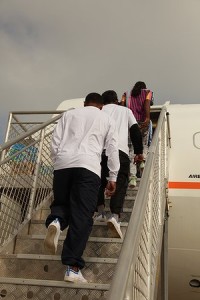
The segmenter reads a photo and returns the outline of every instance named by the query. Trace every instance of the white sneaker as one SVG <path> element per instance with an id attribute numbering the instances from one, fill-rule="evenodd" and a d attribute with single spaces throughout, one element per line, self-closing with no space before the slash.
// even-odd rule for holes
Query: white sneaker
<path id="1" fill-rule="evenodd" d="M 104 211 L 102 213 L 98 213 L 98 212 L 95 213 L 93 218 L 94 222 L 106 222 L 107 218 L 106 219 L 106 215 Z"/>
<path id="2" fill-rule="evenodd" d="M 64 281 L 73 282 L 88 283 L 88 282 L 83 276 L 80 270 L 76 271 L 69 266 L 67 266 L 66 272 L 64 277 Z"/>
<path id="3" fill-rule="evenodd" d="M 55 219 L 54 221 L 50 223 L 48 227 L 46 236 L 44 242 L 44 247 L 46 252 L 53 255 L 56 254 L 58 242 L 60 234 L 60 223 L 58 219 Z"/>
<path id="4" fill-rule="evenodd" d="M 117 222 L 117 221 L 114 216 L 112 216 L 108 219 L 107 224 L 110 230 L 114 233 L 115 237 L 120 237 L 122 240 L 123 236 L 120 228 L 120 222 Z"/>

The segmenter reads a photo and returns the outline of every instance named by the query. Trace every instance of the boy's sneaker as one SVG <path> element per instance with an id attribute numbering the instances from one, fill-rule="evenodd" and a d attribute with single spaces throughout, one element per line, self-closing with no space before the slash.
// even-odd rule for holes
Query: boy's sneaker
<path id="1" fill-rule="evenodd" d="M 144 161 L 142 161 L 140 165 L 140 169 L 144 169 L 145 165 Z"/>
<path id="2" fill-rule="evenodd" d="M 67 266 L 66 273 L 65 271 L 64 281 L 73 282 L 88 283 L 86 279 L 83 276 L 80 270 L 80 269 L 77 268 L 77 271 L 72 268 L 71 266 Z"/>
<path id="3" fill-rule="evenodd" d="M 137 181 L 136 176 L 131 176 L 129 182 L 129 187 L 132 188 L 136 187 L 137 183 Z"/>
<path id="4" fill-rule="evenodd" d="M 142 175 L 144 170 L 145 164 L 145 162 L 143 160 L 140 165 L 140 173 L 142 177 Z"/>
<path id="5" fill-rule="evenodd" d="M 108 219 L 107 224 L 108 226 L 111 231 L 113 232 L 115 238 L 116 237 L 120 237 L 122 240 L 123 236 L 120 228 L 120 222 L 117 222 L 117 221 L 114 216 L 112 216 Z"/>
<path id="6" fill-rule="evenodd" d="M 106 214 L 104 211 L 100 213 L 97 212 L 95 213 L 93 218 L 94 222 L 106 222 L 107 218 L 106 219 Z"/>
<path id="7" fill-rule="evenodd" d="M 46 236 L 44 242 L 44 246 L 45 250 L 48 254 L 52 254 L 52 255 L 56 254 L 57 249 L 58 241 L 60 234 L 60 223 L 58 219 L 55 219 L 54 221 L 50 223 L 48 227 Z"/>

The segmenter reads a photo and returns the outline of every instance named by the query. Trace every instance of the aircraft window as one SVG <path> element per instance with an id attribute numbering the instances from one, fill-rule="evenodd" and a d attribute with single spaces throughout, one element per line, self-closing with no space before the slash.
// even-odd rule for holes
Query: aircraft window
<path id="1" fill-rule="evenodd" d="M 200 149 L 200 132 L 196 132 L 193 136 L 193 142 L 194 146 L 198 149 Z"/>
<path id="2" fill-rule="evenodd" d="M 195 288 L 199 288 L 200 286 L 200 281 L 197 279 L 192 279 L 189 283 L 190 286 Z"/>

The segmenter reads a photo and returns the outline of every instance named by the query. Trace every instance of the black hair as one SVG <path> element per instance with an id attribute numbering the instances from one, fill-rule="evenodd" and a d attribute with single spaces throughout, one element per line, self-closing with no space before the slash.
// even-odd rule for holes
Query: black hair
<path id="1" fill-rule="evenodd" d="M 140 81 L 136 82 L 131 92 L 131 96 L 134 97 L 136 97 L 140 95 L 142 89 L 146 89 L 146 84 L 144 82 Z"/>
<path id="2" fill-rule="evenodd" d="M 103 99 L 101 95 L 97 93 L 90 93 L 86 96 L 85 100 L 85 104 L 95 103 L 98 104 L 102 105 L 103 103 Z"/>
<path id="3" fill-rule="evenodd" d="M 112 103 L 118 103 L 118 98 L 117 93 L 113 90 L 108 90 L 106 91 L 102 94 L 103 102 L 104 105 Z"/>

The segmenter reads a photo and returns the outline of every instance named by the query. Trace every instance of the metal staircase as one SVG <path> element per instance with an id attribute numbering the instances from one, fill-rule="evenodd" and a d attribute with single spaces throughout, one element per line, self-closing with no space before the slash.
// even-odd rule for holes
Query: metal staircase
<path id="1" fill-rule="evenodd" d="M 163 297 L 163 286 L 160 282 L 166 282 L 165 270 L 161 255 L 164 243 L 163 233 L 165 225 L 167 206 L 166 182 L 167 178 L 167 150 L 168 146 L 166 112 L 164 108 L 161 112 L 143 176 L 137 187 L 127 191 L 121 221 L 123 240 L 113 237 L 107 227 L 106 223 L 95 223 L 84 253 L 86 266 L 83 270 L 83 275 L 90 282 L 86 284 L 76 284 L 63 282 L 65 268 L 60 261 L 60 253 L 66 231 L 62 232 L 59 241 L 57 255 L 45 255 L 43 243 L 46 232 L 44 222 L 49 212 L 49 206 L 53 197 L 51 188 L 52 176 L 52 167 L 49 148 L 52 133 L 60 114 L 44 122 L 32 126 L 20 123 L 16 116 L 9 121 L 6 143 L 1 146 L 0 179 L 0 224 L 2 229 L 0 235 L 0 298 L 7 300 L 39 299 L 56 300 L 89 300 L 156 299 L 168 299 Z M 17 135 L 13 136 L 16 126 L 21 129 Z M 107 210 L 109 215 L 109 198 L 107 202 Z M 10 140 L 8 132 L 13 132 Z"/>
<path id="2" fill-rule="evenodd" d="M 106 299 L 107 294 L 112 280 L 114 271 L 120 252 L 122 246 L 123 240 L 117 238 L 113 238 L 107 228 L 106 223 L 95 223 L 84 253 L 84 257 L 86 261 L 86 266 L 83 271 L 84 276 L 88 279 L 90 283 L 86 285 L 76 285 L 64 282 L 63 279 L 65 268 L 62 264 L 59 256 L 66 231 L 62 232 L 61 236 L 59 240 L 57 255 L 45 255 L 43 243 L 46 232 L 44 221 L 49 212 L 49 208 L 48 203 L 39 210 L 26 225 L 21 232 L 17 233 L 12 253 L 4 252 L 0 255 L 0 291 L 4 290 L 5 295 L 5 299 L 35 299 Z M 133 195 L 126 196 L 124 214 L 123 212 L 121 223 L 122 230 L 124 237 L 127 228 L 135 197 L 137 190 L 128 192 Z M 109 206 L 109 199 L 106 204 Z"/>

